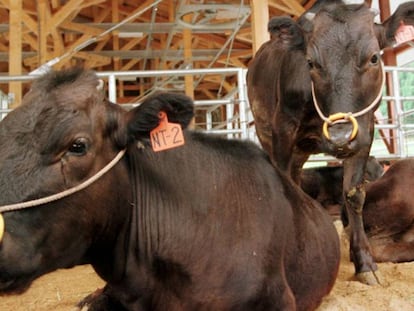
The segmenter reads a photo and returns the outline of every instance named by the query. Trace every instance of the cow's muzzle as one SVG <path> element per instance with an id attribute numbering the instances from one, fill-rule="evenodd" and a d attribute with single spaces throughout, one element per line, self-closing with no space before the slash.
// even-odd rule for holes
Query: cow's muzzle
<path id="1" fill-rule="evenodd" d="M 346 142 L 349 142 L 353 140 L 357 136 L 358 130 L 358 123 L 355 117 L 350 113 L 344 113 L 340 112 L 329 116 L 324 122 L 322 130 L 323 134 L 328 140 L 334 142 L 332 143 L 336 144 L 335 142 L 336 138 L 332 137 L 329 130 L 329 127 L 333 126 L 339 123 L 350 123 L 352 127 L 352 129 L 350 135 L 346 138 Z"/>

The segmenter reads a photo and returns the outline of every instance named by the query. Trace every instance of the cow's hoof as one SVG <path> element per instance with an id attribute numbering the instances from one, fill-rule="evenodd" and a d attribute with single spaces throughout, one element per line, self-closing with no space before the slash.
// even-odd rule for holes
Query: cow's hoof
<path id="1" fill-rule="evenodd" d="M 121 304 L 110 295 L 110 291 L 107 287 L 98 289 L 94 292 L 86 297 L 80 302 L 77 305 L 77 311 L 128 311 Z"/>
<path id="2" fill-rule="evenodd" d="M 384 285 L 385 282 L 384 282 L 382 277 L 379 271 L 367 271 L 369 272 L 365 272 L 357 273 L 356 276 L 357 280 L 362 283 L 368 285 Z"/>
<path id="3" fill-rule="evenodd" d="M 103 288 L 99 288 L 94 292 L 87 296 L 81 301 L 76 305 L 78 311 L 85 311 L 104 310 L 108 310 L 105 308 L 106 304 L 106 300 L 107 298 L 105 294 L 104 296 L 104 290 Z"/>

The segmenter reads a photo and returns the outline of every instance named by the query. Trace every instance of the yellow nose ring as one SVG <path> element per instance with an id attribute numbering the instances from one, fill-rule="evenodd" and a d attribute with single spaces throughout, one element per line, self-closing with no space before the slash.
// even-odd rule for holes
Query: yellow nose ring
<path id="1" fill-rule="evenodd" d="M 352 132 L 349 138 L 349 141 L 351 141 L 356 137 L 358 130 L 358 125 L 357 120 L 353 116 L 348 113 L 344 113 L 340 112 L 329 116 L 327 121 L 324 122 L 323 127 L 323 135 L 329 140 L 330 140 L 330 136 L 328 130 L 328 126 L 333 124 L 338 121 L 343 120 L 345 121 L 343 122 L 351 122 L 353 127 Z"/>
<path id="2" fill-rule="evenodd" d="M 4 234 L 5 228 L 5 224 L 4 219 L 1 213 L 0 214 L 0 242 L 1 244 Z"/>

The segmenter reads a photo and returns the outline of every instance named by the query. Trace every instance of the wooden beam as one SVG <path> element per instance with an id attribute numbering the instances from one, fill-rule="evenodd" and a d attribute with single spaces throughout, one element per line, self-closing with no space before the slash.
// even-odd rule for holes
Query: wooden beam
<path id="1" fill-rule="evenodd" d="M 112 23 L 118 23 L 119 21 L 119 17 L 118 0 L 112 0 L 112 11 L 111 9 L 112 14 L 111 15 Z M 112 35 L 112 44 L 113 50 L 120 50 L 119 33 L 119 31 L 115 30 Z M 114 57 L 113 60 L 113 66 L 115 71 L 116 71 L 120 70 L 121 64 L 120 58 L 118 57 Z M 123 87 L 120 84 L 121 88 Z"/>
<path id="2" fill-rule="evenodd" d="M 186 27 L 183 31 L 184 53 L 184 62 L 186 65 L 190 65 L 192 68 L 192 34 L 191 29 L 187 28 Z M 185 75 L 184 78 L 185 87 L 185 91 L 186 95 L 192 98 L 194 98 L 194 79 L 193 75 Z M 188 23 L 192 23 L 191 22 L 192 15 L 188 14 L 183 17 L 183 21 Z"/>
<path id="3" fill-rule="evenodd" d="M 112 0 L 111 7 L 112 5 L 111 13 L 111 17 L 112 23 L 119 23 L 120 19 L 118 0 Z M 116 30 L 112 32 L 112 46 L 113 50 L 120 50 L 119 30 Z M 118 71 L 119 71 L 122 65 L 122 60 L 118 57 L 114 57 L 112 58 L 113 66 L 113 70 Z M 123 97 L 124 95 L 124 85 L 123 81 L 118 81 L 118 86 L 116 89 L 116 91 L 118 95 L 115 97 Z"/>
<path id="4" fill-rule="evenodd" d="M 40 66 L 46 61 L 50 60 L 52 57 L 56 57 L 64 53 L 64 44 L 61 32 L 58 29 L 58 25 L 49 25 L 47 22 L 51 20 L 52 14 L 52 10 L 55 11 L 60 7 L 60 4 L 56 1 L 47 0 L 43 0 L 45 8 L 39 8 L 39 0 L 37 3 L 38 7 L 37 8 L 38 24 L 40 25 L 41 20 L 44 20 L 44 25 L 38 30 L 44 33 L 46 39 L 49 31 L 52 37 L 52 40 L 46 41 L 46 46 L 49 48 L 45 54 L 46 60 L 44 60 L 38 64 Z M 40 19 L 40 15 L 44 15 L 44 17 Z M 42 46 L 41 44 L 38 45 Z"/>
<path id="5" fill-rule="evenodd" d="M 251 0 L 252 14 L 252 35 L 253 39 L 252 46 L 253 56 L 255 53 L 263 43 L 269 40 L 269 34 L 267 28 L 268 23 L 269 19 L 268 0 Z"/>
<path id="6" fill-rule="evenodd" d="M 54 27 L 53 31 L 52 29 L 53 47 L 53 57 L 56 57 L 60 55 L 64 54 L 65 50 L 64 49 L 64 42 L 61 34 L 58 30 L 57 27 Z"/>
<path id="7" fill-rule="evenodd" d="M 93 36 L 97 36 L 101 34 L 104 30 L 101 28 L 97 27 L 93 27 L 77 23 L 75 23 L 71 21 L 64 21 L 60 26 L 61 28 L 70 30 L 84 34 L 86 33 L 91 35 Z"/>
<path id="8" fill-rule="evenodd" d="M 121 69 L 123 71 L 131 70 L 133 66 L 134 66 L 142 59 L 135 59 L 131 60 L 127 61 L 129 62 L 124 63 Z"/>
<path id="9" fill-rule="evenodd" d="M 47 37 L 49 32 L 48 25 L 48 16 L 47 12 L 50 10 L 48 0 L 37 0 L 38 23 L 38 48 L 39 66 L 47 62 L 48 60 Z"/>
<path id="10" fill-rule="evenodd" d="M 22 75 L 22 22 L 23 0 L 14 0 L 10 2 L 10 10 L 9 47 L 9 75 Z M 13 94 L 14 98 L 12 105 L 13 108 L 21 104 L 22 94 L 22 82 L 9 82 L 9 93 Z"/>
<path id="11" fill-rule="evenodd" d="M 37 50 L 39 46 L 38 45 L 38 41 L 36 37 L 30 33 L 24 33 L 23 36 L 24 43 L 30 45 L 30 46 L 33 50 Z"/>
<path id="12" fill-rule="evenodd" d="M 36 33 L 38 32 L 37 23 L 30 15 L 23 11 L 22 14 L 22 20 L 23 22 L 26 26 L 31 32 Z"/>
<path id="13" fill-rule="evenodd" d="M 0 42 L 0 51 L 4 51 L 7 52 L 9 51 L 9 47 L 4 44 L 6 43 Z"/>
<path id="14" fill-rule="evenodd" d="M 106 0 L 85 0 L 87 1 L 82 1 L 82 6 L 81 4 L 80 9 L 83 9 L 90 6 L 97 5 L 101 4 L 106 2 Z M 104 8 L 107 9 L 107 7 Z"/>
<path id="15" fill-rule="evenodd" d="M 67 19 L 74 12 L 78 12 L 80 9 L 80 5 L 82 4 L 83 0 L 70 0 L 65 3 L 65 5 L 60 8 L 53 16 L 50 21 L 49 25 L 53 25 L 55 27 L 59 25 Z"/>
<path id="16" fill-rule="evenodd" d="M 77 59 L 78 58 L 80 58 L 88 62 L 87 67 L 91 68 L 94 67 L 107 65 L 111 63 L 111 59 L 110 57 L 102 56 L 97 54 L 93 54 L 88 52 L 83 52 L 81 51 L 76 54 Z"/>
<path id="17" fill-rule="evenodd" d="M 120 50 L 122 51 L 126 51 L 130 50 L 135 46 L 139 45 L 140 42 L 143 41 L 146 36 L 141 37 L 143 38 L 132 38 L 125 44 L 124 44 Z"/>
<path id="18" fill-rule="evenodd" d="M 304 13 L 305 11 L 304 7 L 297 1 L 299 0 L 280 0 L 288 7 L 289 7 L 291 12 L 293 12 L 293 15 L 297 17 L 298 17 Z"/>
<path id="19" fill-rule="evenodd" d="M 91 38 L 92 38 L 92 36 L 88 34 L 84 34 L 74 42 L 69 45 L 71 46 L 67 46 L 66 49 L 68 51 L 73 51 L 73 49 Z M 65 68 L 63 67 L 72 59 L 69 57 L 65 57 L 67 58 L 62 58 L 60 62 L 55 65 L 57 69 Z"/>
<path id="20" fill-rule="evenodd" d="M 280 11 L 284 14 L 291 15 L 295 15 L 295 11 L 293 10 L 289 7 L 284 4 L 281 4 L 271 0 L 269 0 L 269 7 L 276 9 Z"/>

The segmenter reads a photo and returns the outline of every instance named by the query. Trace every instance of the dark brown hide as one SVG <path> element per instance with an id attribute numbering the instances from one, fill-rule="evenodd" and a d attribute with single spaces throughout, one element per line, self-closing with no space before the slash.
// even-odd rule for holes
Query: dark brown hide
<path id="1" fill-rule="evenodd" d="M 0 205 L 20 202 L 53 194 L 79 184 L 96 173 L 125 148 L 127 153 L 112 169 L 87 188 L 59 200 L 22 210 L 4 212 L 5 234 L 0 246 L 0 294 L 15 294 L 26 290 L 36 278 L 53 270 L 89 263 L 107 283 L 105 288 L 87 297 L 83 302 L 91 310 L 154 311 L 177 310 L 183 311 L 274 310 L 315 310 L 335 283 L 339 262 L 339 241 L 330 218 L 317 203 L 306 195 L 289 179 L 272 166 L 266 154 L 255 144 L 210 136 L 185 129 L 192 118 L 194 106 L 190 98 L 180 94 L 159 93 L 150 97 L 137 107 L 129 111 L 107 101 L 101 90 L 97 90 L 98 80 L 93 72 L 75 70 L 50 73 L 38 80 L 24 99 L 23 105 L 10 112 L 0 125 Z M 165 112 L 170 120 L 184 128 L 185 145 L 169 150 L 154 153 L 150 145 L 150 132 L 159 125 L 159 112 Z"/>
<path id="2" fill-rule="evenodd" d="M 404 159 L 394 163 L 380 179 L 367 185 L 367 193 L 363 212 L 365 229 L 369 239 L 375 260 L 379 262 L 389 261 L 394 262 L 414 261 L 414 197 L 411 191 L 414 189 L 414 159 Z"/>
<path id="3" fill-rule="evenodd" d="M 414 159 L 406 159 L 395 162 L 383 176 L 382 164 L 370 156 L 367 166 L 365 179 L 368 183 L 366 187 L 366 198 L 363 211 L 364 226 L 369 240 L 374 259 L 378 262 L 405 262 L 414 260 L 414 199 L 410 190 L 414 188 Z M 340 212 L 340 208 L 343 203 L 342 196 L 342 187 L 343 169 L 340 165 L 336 167 L 325 167 L 305 169 L 303 173 L 301 186 L 303 190 L 322 204 L 324 208 L 330 212 L 331 216 L 338 218 Z"/>
<path id="4" fill-rule="evenodd" d="M 249 65 L 247 80 L 249 101 L 254 115 L 257 134 L 264 149 L 270 155 L 272 163 L 286 173 L 299 184 L 303 165 L 311 153 L 325 152 L 344 160 L 343 194 L 351 229 L 350 249 L 357 276 L 365 283 L 374 283 L 378 281 L 375 273 L 377 267 L 370 253 L 369 244 L 363 228 L 362 211 L 365 196 L 364 173 L 372 142 L 374 126 L 374 111 L 378 105 L 384 79 L 380 51 L 393 43 L 397 24 L 402 21 L 408 24 L 413 24 L 414 10 L 414 2 L 405 3 L 386 21 L 381 25 L 373 24 L 374 13 L 365 5 L 343 5 L 341 1 L 318 1 L 312 11 L 316 14 L 312 20 L 301 16 L 299 24 L 289 18 L 279 17 L 273 19 L 269 22 L 270 40 L 262 45 Z M 326 119 L 337 113 L 353 113 L 358 127 L 357 136 L 351 140 L 352 122 L 343 122 L 327 125 L 328 138 L 322 134 L 323 119 L 316 112 L 312 94 L 312 82 L 317 105 Z"/>

